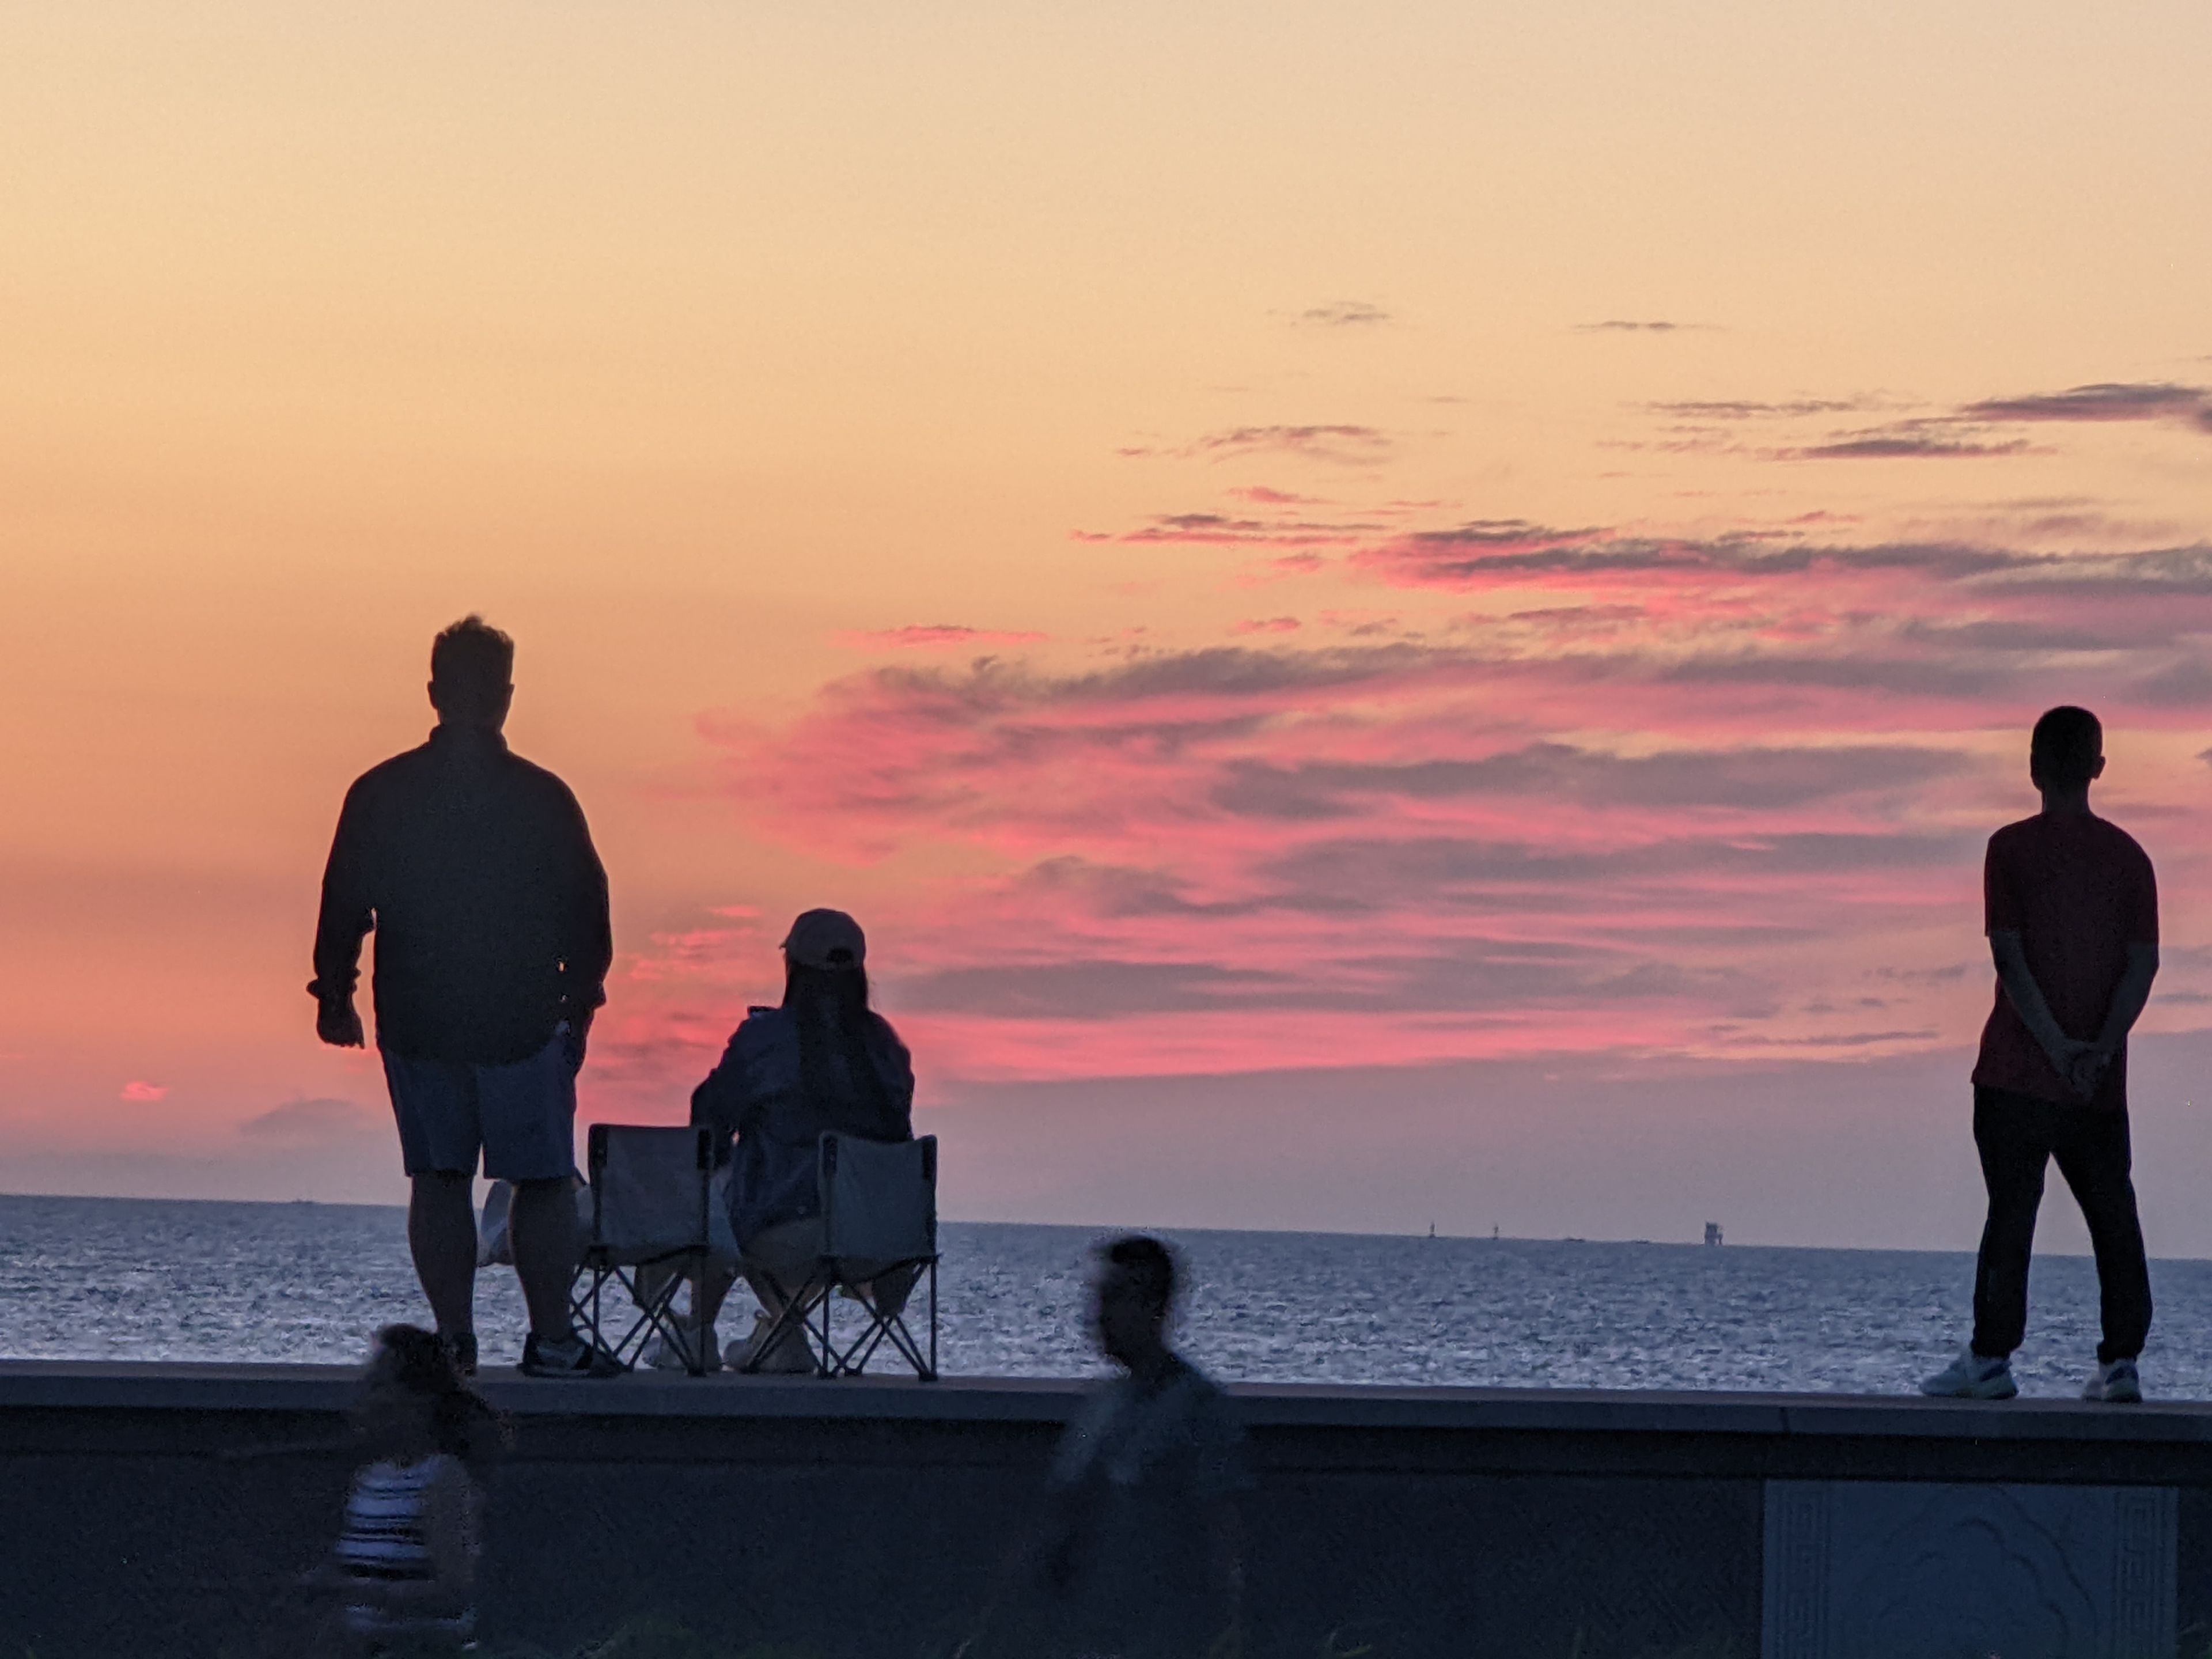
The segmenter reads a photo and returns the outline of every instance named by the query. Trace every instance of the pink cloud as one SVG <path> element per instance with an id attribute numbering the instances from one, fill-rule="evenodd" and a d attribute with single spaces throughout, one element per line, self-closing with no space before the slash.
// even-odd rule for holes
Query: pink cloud
<path id="1" fill-rule="evenodd" d="M 124 1102 L 134 1103 L 157 1103 L 165 1099 L 169 1091 L 167 1086 L 141 1080 L 133 1080 L 126 1083 L 119 1092 L 118 1098 Z"/>
<path id="2" fill-rule="evenodd" d="M 955 646 L 988 645 L 1023 645 L 1045 642 L 1049 635 L 1032 631 L 982 629 L 957 624 L 911 625 L 883 630 L 844 633 L 836 636 L 839 644 L 855 649 L 906 648 L 933 648 Z"/>
<path id="3" fill-rule="evenodd" d="M 2100 708 L 2115 732 L 2194 732 L 2212 711 L 2197 639 L 2212 629 L 2212 550 L 2185 545 L 2057 553 L 1999 540 L 1845 541 L 1840 521 L 1816 515 L 1701 536 L 1501 518 L 1438 522 L 1431 505 L 1388 531 L 1347 517 L 1340 575 L 1373 584 L 1389 608 L 1326 610 L 1315 633 L 1289 616 L 1247 619 L 1226 642 L 1177 645 L 1172 630 L 951 665 L 886 664 L 836 679 L 787 725 L 705 720 L 749 828 L 818 857 L 906 860 L 940 874 L 901 885 L 869 921 L 886 1004 L 945 1077 L 1013 1079 L 1397 1064 L 1584 1050 L 1638 1055 L 1881 1053 L 1970 1038 L 1976 999 L 1963 984 L 1874 998 L 1827 994 L 1830 979 L 1914 971 L 1974 948 L 1980 837 L 2027 807 L 2014 750 L 2036 708 L 2064 697 Z M 656 998 L 633 1036 L 641 1077 L 657 1032 L 686 1054 L 712 1044 L 753 945 L 703 927 L 655 939 L 633 970 Z M 1255 499 L 1249 513 L 1155 519 L 1142 536 L 1259 547 L 1311 528 Z M 2122 819 L 2145 824 L 2198 796 L 2201 766 L 2127 759 Z M 2153 847 L 2176 903 L 2212 876 L 2187 842 Z"/>

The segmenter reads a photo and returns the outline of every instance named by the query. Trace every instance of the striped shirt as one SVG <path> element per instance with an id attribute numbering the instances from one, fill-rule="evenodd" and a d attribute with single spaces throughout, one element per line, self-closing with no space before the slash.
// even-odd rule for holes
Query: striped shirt
<path id="1" fill-rule="evenodd" d="M 346 1506 L 343 1528 L 336 1548 L 337 1565 L 348 1577 L 366 1588 L 372 1583 L 431 1583 L 438 1576 L 428 1540 L 428 1510 L 430 1490 L 449 1471 L 465 1483 L 468 1494 L 468 1547 L 472 1558 L 475 1553 L 475 1488 L 456 1459 L 441 1452 L 404 1467 L 386 1461 L 369 1464 L 357 1472 Z M 344 1622 L 355 1634 L 374 1638 L 424 1636 L 465 1638 L 474 1632 L 473 1606 L 452 1614 L 409 1613 L 389 1610 L 377 1596 L 361 1595 L 348 1598 Z"/>

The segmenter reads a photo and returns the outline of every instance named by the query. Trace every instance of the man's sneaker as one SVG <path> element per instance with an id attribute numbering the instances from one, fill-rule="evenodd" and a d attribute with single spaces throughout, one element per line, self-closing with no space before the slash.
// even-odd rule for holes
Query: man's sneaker
<path id="1" fill-rule="evenodd" d="M 686 1372 L 689 1369 L 683 1352 L 665 1335 L 657 1336 L 647 1350 L 643 1362 L 649 1369 Z M 714 1327 L 710 1323 L 702 1335 L 689 1328 L 684 1328 L 687 1342 L 697 1342 L 704 1371 L 710 1372 L 720 1370 L 723 1362 L 721 1352 Z"/>
<path id="2" fill-rule="evenodd" d="M 1918 1390 L 1926 1395 L 1993 1401 L 2011 1399 L 2019 1392 L 2006 1357 L 1988 1358 L 1974 1354 L 1970 1348 L 1962 1351 L 1944 1370 L 1921 1381 Z"/>
<path id="3" fill-rule="evenodd" d="M 573 1334 L 564 1341 L 543 1341 L 534 1331 L 526 1337 L 524 1353 L 518 1369 L 526 1376 L 554 1378 L 601 1378 L 619 1376 L 627 1369 L 611 1355 Z"/>
<path id="4" fill-rule="evenodd" d="M 2135 1358 L 2121 1358 L 2099 1365 L 2082 1391 L 2083 1400 L 2108 1403 L 2141 1403 L 2142 1396 L 2137 1365 Z"/>
<path id="5" fill-rule="evenodd" d="M 472 1333 L 440 1334 L 438 1339 L 452 1359 L 458 1372 L 464 1380 L 473 1379 L 478 1368 L 478 1350 L 477 1336 Z"/>

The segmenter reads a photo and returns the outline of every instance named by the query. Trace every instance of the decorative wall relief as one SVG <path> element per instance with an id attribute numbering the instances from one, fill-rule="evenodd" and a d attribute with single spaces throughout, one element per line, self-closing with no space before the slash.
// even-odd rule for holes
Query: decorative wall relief
<path id="1" fill-rule="evenodd" d="M 1766 1485 L 1761 1659 L 2173 1659 L 2176 1644 L 2177 1495 L 2172 1488 L 1772 1481 Z"/>

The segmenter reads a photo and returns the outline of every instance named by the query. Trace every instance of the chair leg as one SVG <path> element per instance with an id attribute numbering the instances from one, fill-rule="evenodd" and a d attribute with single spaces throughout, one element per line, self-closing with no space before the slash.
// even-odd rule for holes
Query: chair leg
<path id="1" fill-rule="evenodd" d="M 794 1337 L 806 1345 L 818 1376 L 835 1375 L 834 1369 L 826 1362 L 829 1317 L 826 1305 L 831 1285 L 817 1274 L 793 1292 L 770 1276 L 768 1281 L 782 1304 L 738 1369 L 744 1374 L 759 1374 L 762 1361 L 782 1340 Z M 823 1328 L 818 1338 L 811 1321 L 817 1308 L 822 1310 Z"/>
<path id="2" fill-rule="evenodd" d="M 678 1292 L 687 1282 L 693 1285 L 694 1308 L 697 1308 L 697 1286 L 706 1273 L 704 1252 L 690 1253 L 690 1272 L 672 1272 L 655 1279 L 653 1289 L 649 1293 L 640 1289 L 647 1281 L 635 1269 L 626 1284 L 641 1310 L 641 1316 L 624 1340 L 624 1346 L 635 1338 L 641 1353 L 644 1336 L 655 1333 L 671 1344 L 684 1361 L 687 1375 L 704 1376 L 707 1367 L 703 1348 L 704 1326 L 688 1332 L 674 1312 Z"/>
<path id="3" fill-rule="evenodd" d="M 588 1262 L 580 1267 L 569 1290 L 570 1314 L 581 1336 L 596 1350 L 609 1351 L 605 1339 L 601 1316 L 602 1310 L 601 1292 L 605 1281 L 614 1271 L 599 1262 Z"/>
<path id="4" fill-rule="evenodd" d="M 929 1342 L 926 1356 L 904 1319 L 904 1309 L 886 1314 L 872 1301 L 862 1303 L 869 1316 L 869 1325 L 847 1351 L 836 1356 L 839 1375 L 859 1376 L 886 1340 L 922 1381 L 937 1381 L 938 1316 L 936 1263 L 933 1261 L 923 1263 L 923 1273 L 928 1281 L 929 1312 Z"/>
<path id="5" fill-rule="evenodd" d="M 673 1341 L 691 1375 L 703 1375 L 704 1363 L 696 1339 L 684 1332 L 673 1312 L 676 1293 L 684 1280 L 680 1273 L 661 1279 L 655 1288 L 647 1291 L 635 1270 L 599 1261 L 587 1261 L 580 1270 L 570 1291 L 571 1316 L 586 1340 L 627 1367 L 641 1356 L 648 1336 L 658 1334 Z M 604 1287 L 611 1280 L 626 1292 L 639 1312 L 618 1337 L 610 1332 Z"/>

